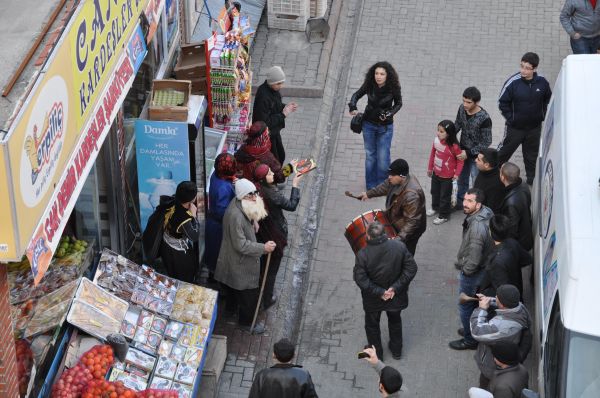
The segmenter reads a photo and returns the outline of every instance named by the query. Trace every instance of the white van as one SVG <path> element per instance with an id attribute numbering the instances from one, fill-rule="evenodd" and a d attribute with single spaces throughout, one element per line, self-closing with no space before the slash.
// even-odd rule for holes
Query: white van
<path id="1" fill-rule="evenodd" d="M 542 132 L 534 192 L 533 212 L 535 216 L 535 271 L 536 331 L 540 342 L 538 379 L 541 396 L 548 398 L 600 398 L 600 120 L 600 55 L 571 55 L 565 59 L 555 85 Z"/>

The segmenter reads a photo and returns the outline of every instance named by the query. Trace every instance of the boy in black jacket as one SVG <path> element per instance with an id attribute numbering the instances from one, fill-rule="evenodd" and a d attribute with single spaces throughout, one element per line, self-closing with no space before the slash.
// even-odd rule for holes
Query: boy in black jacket
<path id="1" fill-rule="evenodd" d="M 536 162 L 541 132 L 541 128 L 552 93 L 548 81 L 542 76 L 537 74 L 537 69 L 539 62 L 539 56 L 531 51 L 522 56 L 519 72 L 511 76 L 503 85 L 499 99 L 499 108 L 506 121 L 505 133 L 502 141 L 498 147 L 500 165 L 508 161 L 520 144 L 522 148 L 527 180 L 527 184 L 531 185 L 535 177 Z"/>

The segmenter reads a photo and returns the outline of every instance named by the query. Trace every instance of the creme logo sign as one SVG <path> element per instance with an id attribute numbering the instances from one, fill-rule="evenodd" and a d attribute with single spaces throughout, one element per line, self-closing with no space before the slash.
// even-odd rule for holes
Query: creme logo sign
<path id="1" fill-rule="evenodd" d="M 58 162 L 62 151 L 66 130 L 66 123 L 68 119 L 68 98 L 66 84 L 60 76 L 55 76 L 48 81 L 42 89 L 32 109 L 33 109 L 27 128 L 21 155 L 20 178 L 22 201 L 29 207 L 35 207 L 46 193 L 51 184 L 58 167 Z"/>

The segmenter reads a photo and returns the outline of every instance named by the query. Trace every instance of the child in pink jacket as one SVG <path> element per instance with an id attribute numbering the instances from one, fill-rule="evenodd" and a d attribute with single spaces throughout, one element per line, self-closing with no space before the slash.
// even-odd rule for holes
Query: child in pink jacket
<path id="1" fill-rule="evenodd" d="M 432 208 L 427 211 L 427 216 L 439 215 L 432 222 L 437 225 L 447 222 L 450 216 L 451 210 L 451 198 L 453 186 L 453 180 L 457 180 L 462 170 L 464 161 L 456 158 L 461 152 L 456 135 L 457 135 L 455 126 L 453 122 L 449 120 L 442 120 L 437 127 L 437 135 L 433 143 L 429 160 L 428 169 L 428 176 L 432 178 L 431 186 L 432 204 Z"/>

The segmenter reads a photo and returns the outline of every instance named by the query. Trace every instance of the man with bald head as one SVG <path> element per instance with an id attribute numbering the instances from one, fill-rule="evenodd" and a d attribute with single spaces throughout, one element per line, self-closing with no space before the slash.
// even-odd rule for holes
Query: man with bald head
<path id="1" fill-rule="evenodd" d="M 531 194 L 528 186 L 520 177 L 520 170 L 518 166 L 510 162 L 503 164 L 500 170 L 500 179 L 505 187 L 505 195 L 500 205 L 499 213 L 507 216 L 510 222 L 509 237 L 518 241 L 524 249 L 528 251 L 532 249 L 533 245 L 531 205 Z"/>

